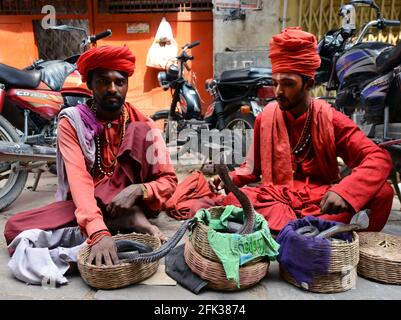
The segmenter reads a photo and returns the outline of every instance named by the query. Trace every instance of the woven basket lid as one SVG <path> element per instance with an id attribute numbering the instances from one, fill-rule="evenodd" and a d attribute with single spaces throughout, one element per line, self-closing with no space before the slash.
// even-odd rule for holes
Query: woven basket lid
<path id="1" fill-rule="evenodd" d="M 360 249 L 360 253 L 361 257 L 364 256 L 374 259 L 396 263 L 401 263 L 401 237 L 393 235 L 383 233 L 373 232 L 360 232 L 359 235 Z"/>

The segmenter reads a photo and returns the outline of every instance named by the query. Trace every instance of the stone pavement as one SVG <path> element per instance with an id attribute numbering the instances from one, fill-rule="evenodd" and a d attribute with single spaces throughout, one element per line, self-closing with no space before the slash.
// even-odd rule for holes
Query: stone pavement
<path id="1" fill-rule="evenodd" d="M 273 299 L 288 300 L 322 300 L 401 299 L 401 286 L 386 285 L 374 282 L 358 277 L 356 288 L 343 293 L 331 294 L 316 294 L 303 291 L 287 283 L 279 277 L 278 262 L 272 262 L 270 267 L 268 276 L 258 285 L 247 290 L 233 293 L 226 293 L 207 290 L 198 295 L 193 294 L 179 285 L 173 286 L 135 285 L 120 289 L 112 290 L 99 290 L 93 289 L 86 285 L 78 274 L 66 276 L 70 282 L 66 285 L 56 288 L 46 288 L 41 286 L 27 285 L 14 278 L 9 271 L 7 264 L 9 259 L 4 238 L 0 235 L 0 300 L 16 299 L 87 300 L 134 300 L 138 299 L 145 300 L 237 300 L 269 300 Z M 41 179 L 37 191 L 33 192 L 26 189 L 13 205 L 5 211 L 0 213 L 0 230 L 2 235 L 7 218 L 16 213 L 52 202 L 56 185 L 56 177 L 48 172 Z M 393 209 L 389 222 L 383 231 L 392 234 L 401 235 L 401 217 L 400 204 L 395 197 Z M 167 236 L 171 236 L 179 226 L 181 222 L 173 220 L 164 213 L 152 222 L 158 225 Z M 186 171 L 178 172 L 180 181 L 186 176 Z M 32 185 L 31 178 L 26 186 Z M 165 263 L 162 259 L 161 264 Z"/>

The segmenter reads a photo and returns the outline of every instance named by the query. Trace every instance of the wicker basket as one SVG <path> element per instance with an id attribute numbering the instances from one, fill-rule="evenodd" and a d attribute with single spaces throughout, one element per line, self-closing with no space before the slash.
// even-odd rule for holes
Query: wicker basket
<path id="1" fill-rule="evenodd" d="M 353 232 L 354 241 L 350 243 L 335 241 L 331 241 L 331 255 L 328 273 L 327 275 L 315 275 L 311 286 L 307 287 L 303 285 L 298 284 L 295 280 L 284 267 L 280 266 L 280 275 L 288 282 L 298 287 L 301 287 L 311 292 L 324 293 L 330 293 L 343 292 L 351 289 L 355 287 L 357 276 L 357 267 L 359 260 L 359 238 L 357 233 Z"/>
<path id="2" fill-rule="evenodd" d="M 303 285 L 299 285 L 291 275 L 284 268 L 280 267 L 280 274 L 282 278 L 291 284 L 304 289 L 308 291 L 319 293 L 334 293 L 343 292 L 351 289 L 355 287 L 357 276 L 357 272 L 355 267 L 343 273 L 339 272 L 334 273 L 330 273 L 327 275 L 314 276 L 313 283 L 311 286 L 307 287 Z"/>
<path id="3" fill-rule="evenodd" d="M 383 233 L 371 232 L 359 232 L 360 240 L 360 260 L 357 271 L 362 276 L 380 282 L 391 284 L 401 284 L 401 237 Z"/>
<path id="4" fill-rule="evenodd" d="M 191 242 L 187 241 L 185 245 L 185 250 L 184 252 L 185 260 L 190 269 L 201 278 L 208 281 L 208 288 L 216 290 L 229 291 L 243 290 L 252 286 L 258 283 L 267 275 L 269 264 L 267 259 L 257 262 L 253 261 L 239 268 L 240 288 L 238 288 L 234 280 L 227 280 L 225 271 L 222 264 L 218 262 L 212 261 L 204 257 L 197 252 Z"/>
<path id="5" fill-rule="evenodd" d="M 112 289 L 124 287 L 145 280 L 154 274 L 158 270 L 159 260 L 151 263 L 122 263 L 111 266 L 96 266 L 87 262 L 90 252 L 90 247 L 86 245 L 78 252 L 78 268 L 83 279 L 89 286 L 100 289 Z M 149 245 L 156 251 L 161 245 L 160 240 L 153 236 L 145 234 L 132 233 L 130 234 L 120 234 L 112 237 L 115 240 L 119 240 L 124 239 L 138 241 Z"/>
<path id="6" fill-rule="evenodd" d="M 220 260 L 210 245 L 208 239 L 208 232 L 210 227 L 200 222 L 196 222 L 192 230 L 192 233 L 190 237 L 191 242 L 196 251 L 204 257 L 211 261 L 220 262 Z M 218 206 L 216 207 L 212 207 L 208 209 L 208 210 L 213 218 L 218 218 L 222 214 L 225 209 L 225 206 Z M 259 257 L 253 261 L 259 261 L 263 260 L 263 257 Z"/>

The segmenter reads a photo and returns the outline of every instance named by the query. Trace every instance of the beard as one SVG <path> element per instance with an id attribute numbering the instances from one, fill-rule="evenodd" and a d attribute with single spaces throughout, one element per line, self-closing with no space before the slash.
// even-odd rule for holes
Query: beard
<path id="1" fill-rule="evenodd" d="M 306 93 L 304 90 L 304 88 L 302 88 L 291 100 L 284 97 L 277 97 L 277 101 L 281 110 L 285 111 L 289 111 L 300 105 L 305 99 L 306 97 Z"/>
<path id="2" fill-rule="evenodd" d="M 114 112 L 120 109 L 122 106 L 124 102 L 124 100 L 121 96 L 117 95 L 106 95 L 102 97 L 98 103 L 103 110 L 111 112 Z"/>
<path id="3" fill-rule="evenodd" d="M 293 109 L 299 105 L 301 103 L 302 99 L 291 100 L 285 99 L 277 99 L 278 103 L 281 110 L 285 111 L 289 111 Z"/>

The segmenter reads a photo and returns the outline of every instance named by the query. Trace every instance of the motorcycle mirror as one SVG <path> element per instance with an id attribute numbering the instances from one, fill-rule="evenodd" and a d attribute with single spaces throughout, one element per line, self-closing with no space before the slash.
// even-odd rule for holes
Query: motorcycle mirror
<path id="1" fill-rule="evenodd" d="M 56 26 L 52 26 L 47 29 L 55 30 L 59 30 L 66 31 L 68 30 L 68 26 L 64 25 L 60 25 Z"/>
<path id="2" fill-rule="evenodd" d="M 348 3 L 352 5 L 357 5 L 357 4 L 370 6 L 371 8 L 375 9 L 377 17 L 377 19 L 381 18 L 381 13 L 380 8 L 376 3 L 374 0 L 352 0 Z"/>
<path id="3" fill-rule="evenodd" d="M 352 4 L 347 4 L 340 7 L 339 15 L 342 17 L 342 28 L 345 30 L 355 30 L 356 28 L 356 15 L 355 8 Z"/>
<path id="4" fill-rule="evenodd" d="M 372 6 L 374 2 L 373 0 L 352 0 L 348 3 L 352 5 L 357 4 Z"/>
<path id="5" fill-rule="evenodd" d="M 48 28 L 52 30 L 68 31 L 73 30 L 77 30 L 85 33 L 85 35 L 87 35 L 87 31 L 85 29 L 73 26 L 63 25 L 59 25 L 57 26 L 53 26 Z"/>

